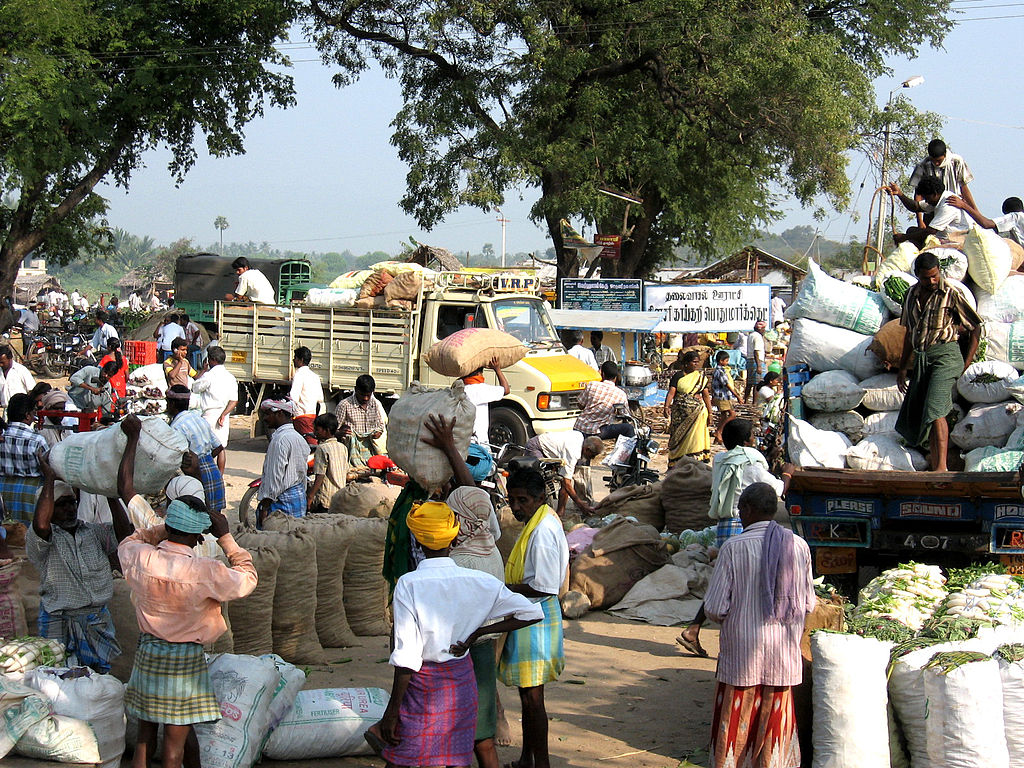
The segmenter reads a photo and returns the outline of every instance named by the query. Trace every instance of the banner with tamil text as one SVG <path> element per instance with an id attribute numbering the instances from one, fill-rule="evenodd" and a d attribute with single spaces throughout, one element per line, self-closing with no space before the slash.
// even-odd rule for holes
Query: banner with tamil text
<path id="1" fill-rule="evenodd" d="M 771 286 L 767 284 L 699 284 L 695 285 L 653 284 L 647 283 L 644 288 L 645 310 L 662 312 L 665 320 L 657 329 L 664 332 L 686 333 L 750 331 L 758 320 L 768 321 L 771 301 Z"/>

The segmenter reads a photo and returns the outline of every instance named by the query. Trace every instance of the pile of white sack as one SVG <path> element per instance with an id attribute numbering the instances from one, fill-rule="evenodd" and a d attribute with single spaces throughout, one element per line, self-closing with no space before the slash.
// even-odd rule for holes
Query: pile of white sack
<path id="1" fill-rule="evenodd" d="M 802 418 L 790 419 L 790 455 L 798 466 L 882 470 L 921 471 L 928 465 L 921 451 L 907 443 L 894 429 L 904 396 L 898 390 L 895 372 L 902 349 L 903 331 L 898 322 L 906 292 L 917 281 L 912 272 L 919 250 L 905 242 L 880 264 L 873 278 L 859 278 L 875 291 L 829 277 L 813 261 L 797 296 L 785 315 L 794 322 L 786 366 L 808 365 L 813 375 L 801 391 Z M 1024 249 L 994 232 L 976 227 L 965 235 L 962 246 L 925 248 L 938 256 L 945 280 L 964 295 L 986 323 L 977 359 L 958 380 L 950 439 L 953 448 L 962 450 L 967 471 L 1012 471 L 1024 461 L 1024 415 L 1017 419 L 1024 406 L 1024 275 L 1015 272 L 1024 260 Z"/>

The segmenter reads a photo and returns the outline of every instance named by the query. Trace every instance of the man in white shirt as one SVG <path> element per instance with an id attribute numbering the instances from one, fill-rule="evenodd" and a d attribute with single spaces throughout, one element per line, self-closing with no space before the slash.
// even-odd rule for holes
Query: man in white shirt
<path id="1" fill-rule="evenodd" d="M 304 345 L 294 349 L 293 360 L 294 371 L 292 384 L 289 395 L 295 407 L 294 425 L 297 431 L 304 437 L 313 433 L 313 422 L 318 414 L 326 408 L 321 378 L 309 367 L 312 357 L 311 350 Z"/>
<path id="2" fill-rule="evenodd" d="M 767 324 L 763 321 L 757 321 L 752 332 L 747 336 L 746 359 L 746 374 L 744 400 L 749 402 L 759 380 L 764 376 L 766 369 L 766 343 L 764 335 Z"/>
<path id="3" fill-rule="evenodd" d="M 899 198 L 908 211 L 931 213 L 930 223 L 922 227 L 909 227 L 905 233 L 893 233 L 894 242 L 898 244 L 908 241 L 921 249 L 929 235 L 934 235 L 943 240 L 953 235 L 968 231 L 971 225 L 971 220 L 968 214 L 950 203 L 953 194 L 945 189 L 940 179 L 936 177 L 927 177 L 920 182 L 916 189 L 917 196 L 914 200 L 904 194 L 897 184 L 890 184 L 886 189 L 893 195 Z"/>
<path id="4" fill-rule="evenodd" d="M 108 340 L 112 338 L 119 338 L 117 330 L 108 322 L 109 318 L 109 314 L 105 309 L 100 309 L 95 311 L 95 319 L 97 328 L 92 337 L 88 348 L 93 352 L 97 359 L 106 354 Z"/>
<path id="5" fill-rule="evenodd" d="M 81 294 L 75 288 L 70 295 L 70 301 L 72 308 L 78 309 Z"/>
<path id="6" fill-rule="evenodd" d="M 192 391 L 198 407 L 223 446 L 227 446 L 230 429 L 230 415 L 237 403 L 238 393 L 238 381 L 224 366 L 227 354 L 220 346 L 210 346 L 207 350 L 207 363 L 194 380 Z"/>
<path id="7" fill-rule="evenodd" d="M 452 510 L 446 503 L 428 501 L 414 508 L 406 517 L 409 531 L 423 549 L 425 558 L 415 569 L 399 577 L 393 594 L 394 648 L 389 661 L 395 669 L 392 694 L 382 720 L 369 728 L 365 740 L 392 765 L 472 765 L 477 708 L 476 681 L 468 651 L 482 635 L 520 631 L 542 620 L 544 610 L 485 572 L 460 567 L 450 557 L 450 546 L 461 528 Z"/>
<path id="8" fill-rule="evenodd" d="M 1007 198 L 1002 205 L 1002 215 L 991 219 L 987 218 L 972 204 L 961 198 L 954 195 L 949 198 L 949 204 L 964 211 L 982 227 L 996 231 L 1002 236 L 1012 239 L 1020 245 L 1024 245 L 1024 202 L 1018 197 Z"/>
<path id="9" fill-rule="evenodd" d="M 774 294 L 771 300 L 771 321 L 773 325 L 785 321 L 784 314 L 786 308 L 786 304 L 779 294 Z"/>
<path id="10" fill-rule="evenodd" d="M 596 436 L 586 437 L 577 430 L 562 431 L 543 433 L 530 438 L 525 447 L 527 454 L 538 458 L 561 459 L 562 465 L 559 469 L 562 485 L 559 493 L 556 512 L 560 518 L 565 515 L 568 500 L 572 499 L 583 515 L 589 515 L 594 511 L 589 499 L 583 498 L 576 486 L 575 480 L 578 465 L 582 462 L 587 465 L 604 450 L 603 440 Z"/>
<path id="11" fill-rule="evenodd" d="M 263 273 L 256 269 L 251 268 L 249 261 L 244 257 L 238 257 L 232 263 L 232 267 L 238 276 L 238 281 L 234 293 L 226 295 L 227 300 L 246 301 L 262 304 L 276 304 L 276 291 Z"/>
<path id="12" fill-rule="evenodd" d="M 567 353 L 587 364 L 595 370 L 600 370 L 593 352 L 582 344 L 583 339 L 583 335 L 581 331 L 571 331 L 569 335 L 569 339 L 571 343 L 568 347 Z"/>
<path id="13" fill-rule="evenodd" d="M 164 362 L 172 353 L 172 345 L 174 340 L 180 338 L 184 338 L 184 329 L 179 322 L 179 314 L 173 313 L 166 316 L 161 324 L 153 334 L 153 338 L 157 340 L 158 346 L 158 362 Z"/>
<path id="14" fill-rule="evenodd" d="M 479 369 L 461 379 L 467 398 L 476 406 L 476 415 L 472 439 L 476 442 L 483 445 L 489 445 L 488 433 L 489 429 L 489 403 L 498 402 L 512 391 L 496 357 L 490 363 L 488 367 L 495 372 L 498 385 L 487 384 L 483 373 L 484 368 Z"/>
<path id="15" fill-rule="evenodd" d="M 182 327 L 184 331 L 183 337 L 186 341 L 188 345 L 188 353 L 190 362 L 193 368 L 198 369 L 201 367 L 202 352 L 202 332 L 198 325 L 193 321 L 187 313 L 182 313 L 179 317 L 179 323 Z"/>
<path id="16" fill-rule="evenodd" d="M 2 371 L 2 385 L 0 385 L 0 407 L 6 407 L 12 397 L 16 394 L 28 394 L 36 384 L 34 379 L 28 369 L 14 359 L 12 348 L 8 345 L 1 345 L 0 350 L 0 371 Z"/>
<path id="17" fill-rule="evenodd" d="M 934 139 L 928 143 L 927 151 L 928 156 L 916 165 L 909 180 L 909 186 L 915 189 L 926 178 L 937 178 L 942 182 L 944 189 L 965 199 L 972 206 L 976 205 L 968 185 L 975 178 L 962 157 L 948 151 L 945 143 L 940 139 Z M 918 226 L 923 228 L 931 223 L 932 218 L 925 213 L 926 209 L 920 208 L 917 214 Z M 924 198 L 919 194 L 915 194 L 915 201 L 919 202 Z"/>
<path id="18" fill-rule="evenodd" d="M 138 312 L 142 310 L 142 302 L 137 292 L 133 291 L 128 298 L 128 305 L 131 311 Z"/>

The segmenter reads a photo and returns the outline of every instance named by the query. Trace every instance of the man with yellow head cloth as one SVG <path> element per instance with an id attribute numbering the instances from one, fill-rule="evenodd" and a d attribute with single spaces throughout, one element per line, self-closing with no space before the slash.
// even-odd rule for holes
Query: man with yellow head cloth
<path id="1" fill-rule="evenodd" d="M 477 709 L 477 691 L 472 663 L 467 651 L 482 635 L 513 631 L 539 621 L 544 613 L 526 598 L 511 591 L 491 574 L 459 567 L 449 556 L 451 544 L 461 529 L 452 509 L 442 502 L 430 501 L 415 506 L 406 517 L 409 530 L 424 550 L 425 558 L 415 569 L 399 577 L 393 594 L 394 648 L 389 662 L 395 669 L 391 698 L 382 720 L 370 728 L 365 738 L 393 766 L 468 766 L 472 763 Z"/>

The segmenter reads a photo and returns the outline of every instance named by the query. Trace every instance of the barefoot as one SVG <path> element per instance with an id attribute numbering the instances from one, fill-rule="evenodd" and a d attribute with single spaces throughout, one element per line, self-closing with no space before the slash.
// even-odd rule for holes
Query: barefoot
<path id="1" fill-rule="evenodd" d="M 501 696 L 497 696 L 497 716 L 495 737 L 495 743 L 500 746 L 510 746 L 513 742 L 511 731 L 500 697 Z"/>

